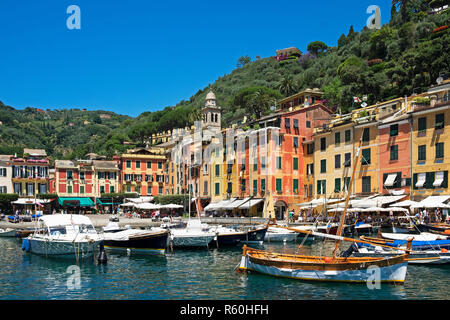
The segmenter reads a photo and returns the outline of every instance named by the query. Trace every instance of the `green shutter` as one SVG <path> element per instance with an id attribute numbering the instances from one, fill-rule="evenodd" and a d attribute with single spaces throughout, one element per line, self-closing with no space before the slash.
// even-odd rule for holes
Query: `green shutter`
<path id="1" fill-rule="evenodd" d="M 335 185 L 334 192 L 340 192 L 341 188 L 341 179 L 339 178 L 335 178 Z"/>
<path id="2" fill-rule="evenodd" d="M 293 160 L 293 170 L 298 170 L 298 158 L 294 157 Z"/>
<path id="3" fill-rule="evenodd" d="M 299 187 L 299 183 L 298 179 L 293 179 L 293 191 L 294 193 L 298 193 L 299 192 L 298 187 Z"/>
<path id="4" fill-rule="evenodd" d="M 276 189 L 278 193 L 281 193 L 282 191 L 282 179 L 276 179 Z"/>
<path id="5" fill-rule="evenodd" d="M 366 148 L 368 149 L 363 149 L 362 152 L 362 156 L 361 161 L 362 165 L 367 165 L 371 163 L 370 154 L 370 148 Z"/>

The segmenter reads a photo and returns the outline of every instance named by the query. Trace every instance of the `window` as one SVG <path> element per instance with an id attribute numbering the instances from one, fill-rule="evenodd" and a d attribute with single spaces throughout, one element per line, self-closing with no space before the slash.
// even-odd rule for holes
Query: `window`
<path id="1" fill-rule="evenodd" d="M 227 187 L 227 193 L 232 193 L 232 182 L 228 182 Z"/>
<path id="2" fill-rule="evenodd" d="M 47 185 L 45 184 L 39 184 L 38 187 L 38 192 L 39 194 L 43 194 L 47 193 Z"/>
<path id="3" fill-rule="evenodd" d="M 147 170 L 151 170 L 151 161 L 147 161 Z M 173 167 L 173 164 L 172 165 Z"/>
<path id="4" fill-rule="evenodd" d="M 234 164 L 228 164 L 227 167 L 227 174 L 231 174 L 232 173 L 233 165 Z"/>
<path id="5" fill-rule="evenodd" d="M 258 170 L 257 167 L 257 163 L 255 162 L 253 165 L 253 171 L 257 171 Z M 258 160 L 254 160 L 256 161 Z"/>
<path id="6" fill-rule="evenodd" d="M 398 145 L 394 145 L 390 147 L 390 160 L 398 160 Z"/>
<path id="7" fill-rule="evenodd" d="M 153 186 L 149 185 L 147 187 L 147 195 L 152 195 L 152 187 Z"/>
<path id="8" fill-rule="evenodd" d="M 131 192 L 131 187 L 132 186 L 128 185 L 126 187 L 126 192 L 129 192 L 127 193 Z"/>
<path id="9" fill-rule="evenodd" d="M 83 171 L 81 172 L 80 173 L 80 180 L 84 180 L 85 178 L 85 172 Z"/>
<path id="10" fill-rule="evenodd" d="M 245 191 L 246 189 L 246 179 L 241 179 L 241 191 Z"/>
<path id="11" fill-rule="evenodd" d="M 392 124 L 394 125 L 390 125 L 390 136 L 397 136 L 398 134 L 398 124 Z"/>
<path id="12" fill-rule="evenodd" d="M 266 180 L 265 179 L 261 179 L 261 192 L 265 192 L 266 182 Z"/>
<path id="13" fill-rule="evenodd" d="M 351 130 L 346 130 L 345 133 L 345 142 L 347 143 L 351 141 Z"/>
<path id="14" fill-rule="evenodd" d="M 163 163 L 162 162 L 158 162 L 158 169 L 162 169 L 162 165 Z"/>
<path id="15" fill-rule="evenodd" d="M 307 168 L 306 166 L 307 171 L 307 175 L 311 175 L 314 174 L 314 165 L 312 162 L 311 164 L 307 164 Z"/>
<path id="16" fill-rule="evenodd" d="M 219 195 L 220 193 L 220 183 L 215 183 L 215 195 Z"/>
<path id="17" fill-rule="evenodd" d="M 348 177 L 345 177 L 344 180 L 344 184 L 343 191 L 347 191 L 349 190 L 350 180 L 352 178 Z"/>
<path id="18" fill-rule="evenodd" d="M 351 167 L 351 153 L 345 153 L 344 158 L 345 158 L 344 161 L 345 159 L 344 166 L 347 167 Z"/>
<path id="19" fill-rule="evenodd" d="M 306 121 L 306 126 L 307 128 L 311 128 L 311 121 Z"/>
<path id="20" fill-rule="evenodd" d="M 419 132 L 423 132 L 426 131 L 426 117 L 423 117 L 418 119 L 418 130 Z"/>
<path id="21" fill-rule="evenodd" d="M 307 144 L 307 154 L 313 154 L 314 152 L 314 143 L 309 143 L 311 144 Z"/>
<path id="22" fill-rule="evenodd" d="M 326 180 L 318 180 L 317 183 L 317 194 L 326 194 Z"/>
<path id="23" fill-rule="evenodd" d="M 67 193 L 71 194 L 72 192 L 72 186 L 67 186 Z"/>
<path id="24" fill-rule="evenodd" d="M 440 113 L 442 114 L 436 114 L 435 119 L 435 128 L 436 130 L 443 129 L 444 127 L 444 113 Z"/>
<path id="25" fill-rule="evenodd" d="M 100 194 L 104 194 L 105 192 L 105 187 L 104 186 L 100 186 Z"/>
<path id="26" fill-rule="evenodd" d="M 131 168 L 131 161 L 129 160 L 126 161 L 126 166 L 127 168 Z"/>
<path id="27" fill-rule="evenodd" d="M 422 145 L 418 146 L 418 161 L 425 161 L 426 159 L 426 145 Z"/>
<path id="28" fill-rule="evenodd" d="M 208 181 L 204 181 L 204 188 L 203 192 L 204 194 L 208 194 Z"/>
<path id="29" fill-rule="evenodd" d="M 280 147 L 282 146 L 283 136 L 281 135 L 279 135 L 277 141 L 277 146 L 281 146 Z"/>
<path id="30" fill-rule="evenodd" d="M 335 178 L 335 183 L 334 192 L 336 192 L 337 193 L 341 191 L 341 179 L 339 178 Z"/>
<path id="31" fill-rule="evenodd" d="M 340 144 L 340 132 L 335 132 L 335 146 L 339 146 Z"/>
<path id="32" fill-rule="evenodd" d="M 339 154 L 337 155 L 335 155 L 335 169 L 339 169 L 341 166 L 341 155 Z"/>
<path id="33" fill-rule="evenodd" d="M 67 173 L 67 179 L 73 179 L 73 172 L 70 170 L 68 170 Z"/>
<path id="34" fill-rule="evenodd" d="M 290 119 L 289 118 L 285 118 L 285 128 L 290 128 Z"/>
<path id="35" fill-rule="evenodd" d="M 258 183 L 257 185 L 257 180 L 253 180 L 253 195 L 257 195 L 257 187 Z"/>
<path id="36" fill-rule="evenodd" d="M 362 193 L 370 193 L 371 191 L 371 177 L 369 176 L 363 176 L 362 179 Z"/>
<path id="37" fill-rule="evenodd" d="M 299 128 L 298 123 L 298 119 L 293 119 L 293 125 L 294 129 L 298 129 Z"/>
<path id="38" fill-rule="evenodd" d="M 282 193 L 282 179 L 277 178 L 276 181 L 276 189 L 277 193 Z"/>
<path id="39" fill-rule="evenodd" d="M 164 187 L 160 186 L 158 188 L 158 194 L 162 195 L 163 193 L 163 188 Z"/>
<path id="40" fill-rule="evenodd" d="M 296 194 L 300 193 L 299 192 L 299 180 L 297 179 L 293 179 L 293 192 Z"/>
<path id="41" fill-rule="evenodd" d="M 362 141 L 365 142 L 369 142 L 370 140 L 370 129 L 368 128 L 364 128 L 363 132 Z"/>
<path id="42" fill-rule="evenodd" d="M 140 167 L 141 163 L 140 161 L 136 161 L 135 164 L 136 164 L 136 168 L 140 168 L 141 166 Z"/>
<path id="43" fill-rule="evenodd" d="M 320 149 L 321 151 L 325 151 L 326 149 L 326 138 L 321 138 L 320 141 Z"/>
<path id="44" fill-rule="evenodd" d="M 265 169 L 266 165 L 266 158 L 265 157 L 261 157 L 261 168 L 264 169 Z"/>
<path id="45" fill-rule="evenodd" d="M 1 168 L 0 171 L 0 176 L 6 177 L 7 175 L 6 168 Z"/>
<path id="46" fill-rule="evenodd" d="M 362 165 L 369 165 L 371 163 L 370 154 L 370 148 L 367 148 L 362 150 L 362 157 L 361 161 Z"/>
<path id="47" fill-rule="evenodd" d="M 294 148 L 298 148 L 299 144 L 298 139 L 298 137 L 293 137 L 293 146 Z"/>
<path id="48" fill-rule="evenodd" d="M 298 170 L 298 159 L 299 158 L 295 157 L 293 159 L 293 170 Z"/>
<path id="49" fill-rule="evenodd" d="M 322 173 L 326 173 L 326 159 L 324 159 L 320 161 L 320 172 Z"/>
<path id="50" fill-rule="evenodd" d="M 444 156 L 444 144 L 442 141 L 441 143 L 437 143 L 435 144 L 436 152 L 436 158 L 443 158 Z"/>
<path id="51" fill-rule="evenodd" d="M 220 174 L 220 165 L 216 164 L 215 167 L 215 176 L 219 176 Z"/>
<path id="52" fill-rule="evenodd" d="M 109 193 L 114 193 L 114 186 L 110 186 L 109 190 L 110 188 Z"/>

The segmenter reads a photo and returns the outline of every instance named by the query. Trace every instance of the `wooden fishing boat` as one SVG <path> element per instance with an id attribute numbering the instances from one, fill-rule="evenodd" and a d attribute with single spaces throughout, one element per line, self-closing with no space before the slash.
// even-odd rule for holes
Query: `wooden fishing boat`
<path id="1" fill-rule="evenodd" d="M 404 283 L 406 277 L 407 267 L 410 248 L 406 247 L 405 253 L 390 257 L 362 257 L 358 258 L 350 257 L 342 253 L 338 256 L 338 248 L 341 241 L 361 242 L 358 240 L 341 237 L 343 228 L 356 167 L 356 164 L 353 168 L 353 170 L 345 203 L 345 208 L 341 216 L 340 223 L 337 231 L 337 235 L 333 235 L 312 231 L 299 231 L 303 233 L 337 239 L 334 250 L 331 256 L 311 256 L 287 254 L 283 254 L 249 248 L 245 244 L 241 260 L 235 271 L 253 271 L 274 276 L 305 280 L 324 281 L 335 281 L 367 283 L 372 280 L 375 280 L 374 274 L 376 269 L 377 276 L 376 280 L 380 282 L 389 283 Z M 355 159 L 353 163 L 357 164 L 360 152 L 361 140 L 356 153 Z M 410 247 L 411 241 L 409 239 L 408 246 Z M 289 230 L 289 227 L 284 227 Z"/>
<path id="2" fill-rule="evenodd" d="M 417 227 L 419 231 L 424 232 L 434 232 L 432 231 L 444 233 L 450 236 L 450 225 L 448 225 L 444 223 L 435 223 L 433 224 L 418 224 Z"/>
<path id="3" fill-rule="evenodd" d="M 413 240 L 411 243 L 411 249 L 416 251 L 423 250 L 442 250 L 440 249 L 450 250 L 450 240 Z M 380 245 L 388 247 L 400 248 L 405 246 L 407 242 L 406 240 L 395 240 L 380 238 L 375 238 L 371 237 L 361 236 L 360 238 L 367 243 L 375 245 Z"/>
<path id="4" fill-rule="evenodd" d="M 407 260 L 409 264 L 446 264 L 450 263 L 450 253 L 445 249 L 440 250 L 427 250 L 411 251 L 409 256 Z M 360 247 L 357 251 L 353 253 L 353 256 L 358 257 L 390 257 L 398 255 L 398 251 L 390 250 L 388 249 L 375 246 L 376 247 Z"/>

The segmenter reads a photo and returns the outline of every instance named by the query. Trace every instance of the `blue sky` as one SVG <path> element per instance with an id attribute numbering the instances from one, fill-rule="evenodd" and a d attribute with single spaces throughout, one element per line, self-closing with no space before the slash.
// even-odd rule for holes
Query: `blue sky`
<path id="1" fill-rule="evenodd" d="M 21 110 L 28 106 L 46 109 L 79 108 L 110 110 L 122 114 L 136 116 L 145 111 L 155 111 L 186 99 L 235 68 L 237 59 L 243 55 L 267 57 L 274 55 L 276 49 L 295 46 L 304 52 L 311 41 L 320 40 L 329 45 L 337 45 L 337 40 L 342 33 L 347 33 L 351 24 L 357 32 L 364 27 L 369 16 L 365 11 L 370 4 L 380 6 L 382 25 L 390 20 L 391 0 L 309 1 L 252 1 L 238 0 L 217 1 L 89 0 L 22 1 L 12 0 L 1 0 L 0 8 L 0 101 Z M 66 11 L 69 5 L 79 5 L 81 12 L 81 30 L 69 30 L 65 24 L 70 15 Z"/>

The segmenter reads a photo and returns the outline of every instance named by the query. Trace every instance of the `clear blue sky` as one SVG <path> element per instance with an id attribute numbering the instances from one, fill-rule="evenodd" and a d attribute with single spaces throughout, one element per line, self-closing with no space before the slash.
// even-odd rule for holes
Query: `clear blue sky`
<path id="1" fill-rule="evenodd" d="M 274 55 L 276 49 L 294 46 L 305 52 L 307 44 L 319 39 L 329 45 L 337 45 L 337 40 L 342 33 L 347 33 L 351 24 L 357 32 L 363 28 L 369 15 L 365 12 L 369 5 L 378 5 L 381 10 L 382 25 L 390 20 L 391 0 L 309 1 L 259 1 L 231 0 L 217 1 L 89 0 L 58 0 L 46 1 L 24 0 L 0 0 L 0 101 L 21 110 L 28 106 L 46 109 L 79 108 L 110 110 L 122 114 L 136 116 L 145 111 L 155 111 L 188 98 L 221 76 L 230 73 L 236 66 L 237 59 L 243 55 L 267 57 Z M 66 25 L 68 5 L 77 4 L 81 10 L 81 30 L 69 30 Z"/>

